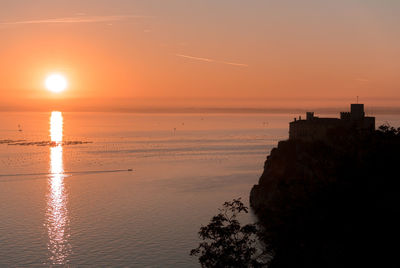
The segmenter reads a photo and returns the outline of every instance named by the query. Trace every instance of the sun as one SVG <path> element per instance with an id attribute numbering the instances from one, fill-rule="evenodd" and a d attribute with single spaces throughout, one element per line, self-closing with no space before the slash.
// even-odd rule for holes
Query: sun
<path id="1" fill-rule="evenodd" d="M 45 81 L 45 85 L 48 90 L 55 93 L 59 93 L 63 91 L 68 87 L 68 82 L 64 75 L 58 74 L 52 74 L 48 76 L 47 77 Z"/>

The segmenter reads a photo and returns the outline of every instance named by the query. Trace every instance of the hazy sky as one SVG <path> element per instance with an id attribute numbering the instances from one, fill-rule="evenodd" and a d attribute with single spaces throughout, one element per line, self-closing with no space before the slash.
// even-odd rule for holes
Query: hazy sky
<path id="1" fill-rule="evenodd" d="M 97 99 L 98 103 L 127 98 L 136 103 L 151 103 L 155 105 L 191 105 L 195 103 L 212 106 L 225 105 L 229 103 L 240 106 L 248 99 L 247 106 L 251 105 L 251 100 L 274 100 L 282 104 L 285 99 L 310 99 L 354 98 L 358 95 L 362 98 L 400 99 L 400 0 L 307 0 L 141 0 L 70 0 L 66 1 L 42 0 L 29 1 L 15 0 L 0 0 L 0 104 L 13 104 L 27 99 L 38 104 L 42 99 L 55 100 Z M 67 76 L 70 84 L 69 90 L 56 96 L 44 89 L 43 82 L 47 74 L 53 72 L 62 72 Z"/>

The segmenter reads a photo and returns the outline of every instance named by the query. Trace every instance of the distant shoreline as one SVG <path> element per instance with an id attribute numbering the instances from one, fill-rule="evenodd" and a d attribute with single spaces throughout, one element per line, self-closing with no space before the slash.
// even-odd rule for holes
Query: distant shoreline
<path id="1" fill-rule="evenodd" d="M 127 113 L 150 114 L 158 114 L 162 113 L 167 114 L 302 114 L 308 111 L 313 111 L 320 114 L 336 114 L 342 110 L 342 107 L 334 108 L 312 108 L 308 109 L 302 108 L 251 108 L 245 107 L 241 108 L 239 107 L 229 108 L 207 107 L 201 107 L 173 108 L 167 107 L 145 108 L 134 108 L 120 107 L 116 108 L 110 107 L 105 107 L 101 109 L 98 107 L 83 107 L 69 108 L 71 107 L 49 107 L 38 109 L 32 109 L 21 107 L 20 108 L 14 107 L 1 107 L 0 112 L 46 112 L 54 110 L 57 110 L 65 112 L 79 112 L 102 113 Z M 366 109 L 366 113 L 370 115 L 382 115 L 386 114 L 391 115 L 400 115 L 400 107 L 383 107 L 380 106 L 376 107 L 370 107 L 370 109 Z"/>

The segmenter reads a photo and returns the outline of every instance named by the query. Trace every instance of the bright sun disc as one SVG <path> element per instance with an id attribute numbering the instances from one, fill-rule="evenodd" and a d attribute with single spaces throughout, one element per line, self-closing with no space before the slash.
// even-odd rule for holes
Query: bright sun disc
<path id="1" fill-rule="evenodd" d="M 59 74 L 52 74 L 46 78 L 45 84 L 47 89 L 52 92 L 57 93 L 64 91 L 67 87 L 68 84 L 66 78 L 63 76 Z"/>

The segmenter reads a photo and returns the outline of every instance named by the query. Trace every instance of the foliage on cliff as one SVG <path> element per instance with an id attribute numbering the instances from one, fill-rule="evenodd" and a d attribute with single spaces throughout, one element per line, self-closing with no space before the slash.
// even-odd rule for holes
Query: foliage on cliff
<path id="1" fill-rule="evenodd" d="M 265 263 L 263 254 L 264 254 L 263 248 L 259 243 L 259 237 L 260 231 L 256 224 L 247 224 L 242 227 L 237 218 L 240 213 L 248 213 L 248 208 L 239 199 L 235 199 L 231 202 L 225 202 L 219 214 L 213 217 L 208 225 L 201 227 L 199 234 L 200 238 L 203 240 L 197 248 L 192 250 L 190 255 L 194 256 L 198 256 L 200 264 L 204 267 L 263 267 Z M 260 252 L 260 246 L 262 250 Z"/>
<path id="2" fill-rule="evenodd" d="M 251 191 L 250 202 L 265 229 L 261 238 L 271 249 L 269 253 L 274 256 L 268 267 L 274 268 L 279 267 L 399 267 L 400 263 L 397 258 L 400 222 L 397 218 L 400 213 L 399 205 L 400 201 L 400 129 L 395 129 L 389 126 L 383 126 L 373 134 L 345 133 L 332 131 L 330 140 L 326 142 L 303 142 L 299 140 L 291 140 L 279 142 L 278 147 L 272 150 L 265 164 L 264 171 L 258 183 Z"/>

